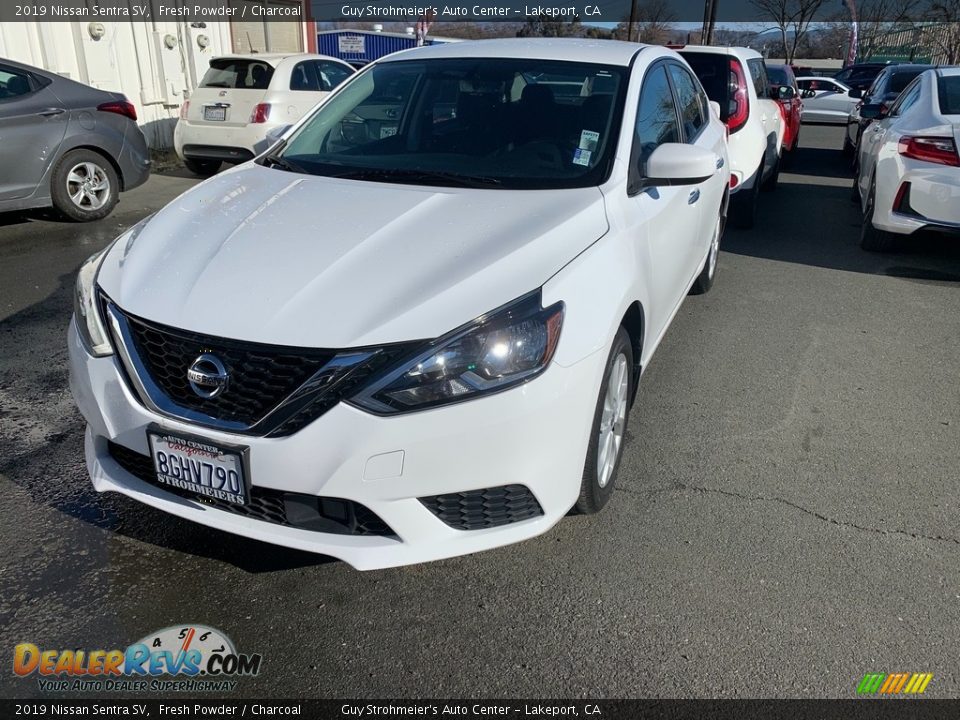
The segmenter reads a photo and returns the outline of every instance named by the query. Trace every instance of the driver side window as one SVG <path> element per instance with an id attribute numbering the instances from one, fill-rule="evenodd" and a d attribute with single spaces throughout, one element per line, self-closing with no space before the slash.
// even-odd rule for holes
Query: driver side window
<path id="1" fill-rule="evenodd" d="M 629 172 L 628 188 L 638 188 L 648 160 L 653 151 L 661 144 L 681 142 L 681 131 L 675 102 L 664 64 L 650 69 L 644 79 L 638 104 Z"/>

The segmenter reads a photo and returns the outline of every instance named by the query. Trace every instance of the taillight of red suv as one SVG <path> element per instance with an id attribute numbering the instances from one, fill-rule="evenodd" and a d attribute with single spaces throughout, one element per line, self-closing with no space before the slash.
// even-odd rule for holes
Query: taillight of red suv
<path id="1" fill-rule="evenodd" d="M 735 133 L 745 125 L 749 117 L 749 98 L 744 70 L 739 60 L 735 58 L 730 58 L 729 65 L 730 76 L 729 80 L 730 104 L 728 116 L 726 123 L 730 134 Z"/>

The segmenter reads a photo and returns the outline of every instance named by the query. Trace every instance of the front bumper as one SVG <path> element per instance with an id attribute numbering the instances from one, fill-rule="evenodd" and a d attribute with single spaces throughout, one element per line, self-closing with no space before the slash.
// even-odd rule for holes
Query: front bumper
<path id="1" fill-rule="evenodd" d="M 87 467 L 96 491 L 114 491 L 183 518 L 246 537 L 336 557 L 359 569 L 374 569 L 430 561 L 490 549 L 536 536 L 550 528 L 567 513 L 578 495 L 595 402 L 603 370 L 604 352 L 598 352 L 567 368 L 555 364 L 530 383 L 499 394 L 438 409 L 392 417 L 378 417 L 341 403 L 292 436 L 268 439 L 207 430 L 149 412 L 131 393 L 113 356 L 96 359 L 87 353 L 72 322 L 69 330 L 70 384 L 75 400 L 88 424 L 85 445 Z M 353 501 L 370 509 L 393 530 L 394 536 L 356 536 L 312 531 L 245 517 L 178 496 L 135 477 L 115 462 L 108 449 L 109 441 L 148 455 L 146 429 L 152 423 L 174 432 L 205 437 L 214 443 L 249 446 L 250 482 L 257 487 Z M 544 510 L 541 516 L 493 528 L 470 530 L 453 529 L 429 510 L 419 498 L 511 484 L 526 485 Z"/>

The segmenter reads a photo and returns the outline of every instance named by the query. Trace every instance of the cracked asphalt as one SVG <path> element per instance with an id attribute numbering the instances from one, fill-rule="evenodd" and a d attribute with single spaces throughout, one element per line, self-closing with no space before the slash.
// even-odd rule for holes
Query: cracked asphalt
<path id="1" fill-rule="evenodd" d="M 133 222 L 193 184 L 187 176 L 154 176 L 147 185 L 125 195 L 112 217 L 89 226 L 69 225 L 40 214 L 0 215 L 0 655 L 24 641 L 51 648 L 121 648 L 154 630 L 191 621 L 223 629 L 243 652 L 263 653 L 263 673 L 241 683 L 235 695 L 293 697 L 850 697 L 866 672 L 933 672 L 928 697 L 960 697 L 956 639 L 960 634 L 960 558 L 957 491 L 960 454 L 960 244 L 923 238 L 907 253 L 874 256 L 859 249 L 859 214 L 849 199 L 850 176 L 840 153 L 840 129 L 804 126 L 798 155 L 775 193 L 763 196 L 756 230 L 727 232 L 712 293 L 687 300 L 642 381 L 615 498 L 598 517 L 571 517 L 540 538 L 516 546 L 427 565 L 359 574 L 346 565 L 208 530 L 113 495 L 99 496 L 89 487 L 82 460 L 82 426 L 68 392 L 64 334 L 71 310 L 74 274 L 81 261 Z M 38 696 L 37 684 L 0 672 L 0 696 Z"/>

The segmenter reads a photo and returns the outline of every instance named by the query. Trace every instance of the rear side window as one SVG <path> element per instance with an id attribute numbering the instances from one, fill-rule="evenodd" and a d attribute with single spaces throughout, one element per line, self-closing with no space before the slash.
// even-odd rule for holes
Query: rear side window
<path id="1" fill-rule="evenodd" d="M 331 91 L 353 74 L 350 68 L 340 64 L 328 61 L 313 61 L 314 66 L 319 80 L 319 89 L 322 91 Z"/>
<path id="2" fill-rule="evenodd" d="M 275 69 L 265 62 L 252 59 L 234 58 L 223 58 L 210 61 L 210 66 L 200 83 L 199 87 L 206 88 L 252 89 L 267 90 Z"/>
<path id="3" fill-rule="evenodd" d="M 681 54 L 691 67 L 699 80 L 709 99 L 718 103 L 721 109 L 721 120 L 726 121 L 729 115 L 730 83 L 729 57 L 720 54 L 689 52 L 682 52 Z"/>
<path id="4" fill-rule="evenodd" d="M 672 63 L 667 66 L 675 89 L 685 138 L 688 142 L 692 142 L 706 124 L 708 116 L 707 104 L 697 83 L 689 72 L 681 66 Z"/>
<path id="5" fill-rule="evenodd" d="M 313 64 L 309 62 L 300 62 L 291 70 L 290 90 L 295 91 L 319 91 L 320 87 L 314 69 Z"/>
<path id="6" fill-rule="evenodd" d="M 20 96 L 29 94 L 33 90 L 28 73 L 17 72 L 11 68 L 0 67 L 0 102 Z"/>
<path id="7" fill-rule="evenodd" d="M 941 113 L 947 115 L 960 115 L 960 75 L 953 75 L 938 78 L 938 98 Z"/>
<path id="8" fill-rule="evenodd" d="M 639 100 L 631 156 L 629 185 L 635 187 L 652 152 L 661 144 L 681 142 L 681 135 L 674 98 L 669 84 L 665 67 L 661 65 L 649 71 L 644 80 Z"/>
<path id="9" fill-rule="evenodd" d="M 761 99 L 770 97 L 769 84 L 765 65 L 762 59 L 752 59 L 747 62 L 749 70 L 754 86 L 757 97 Z"/>

